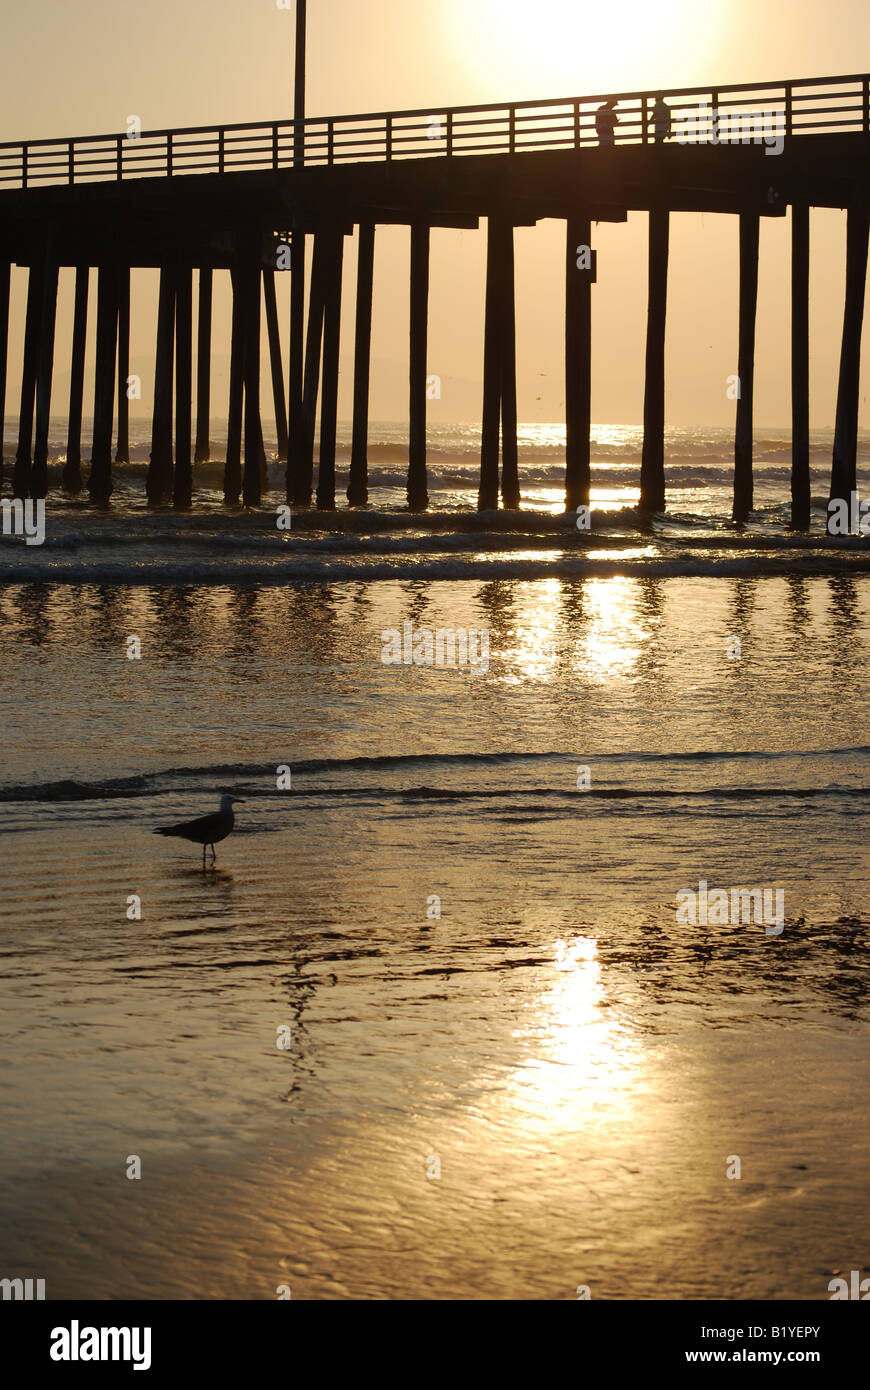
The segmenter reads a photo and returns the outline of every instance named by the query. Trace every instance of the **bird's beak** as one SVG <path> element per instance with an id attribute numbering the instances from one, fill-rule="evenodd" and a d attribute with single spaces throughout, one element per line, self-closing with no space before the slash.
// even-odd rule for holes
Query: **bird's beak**
<path id="1" fill-rule="evenodd" d="M 232 799 L 234 803 L 245 804 L 245 799 L 241 798 L 234 797 Z"/>

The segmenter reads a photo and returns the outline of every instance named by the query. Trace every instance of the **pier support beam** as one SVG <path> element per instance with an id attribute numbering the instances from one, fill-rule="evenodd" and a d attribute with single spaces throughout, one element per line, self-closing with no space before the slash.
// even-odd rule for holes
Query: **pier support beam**
<path id="1" fill-rule="evenodd" d="M 303 384 L 305 341 L 305 277 L 306 239 L 304 233 L 297 230 L 292 233 L 291 254 L 291 290 L 288 389 L 288 441 L 286 485 L 287 502 L 292 504 L 301 486 L 300 477 L 303 431 Z"/>
<path id="2" fill-rule="evenodd" d="M 489 215 L 487 229 L 487 256 L 485 308 L 481 457 L 478 500 L 478 511 L 497 509 L 499 481 L 498 473 L 501 400 L 501 349 L 504 326 L 501 259 L 504 253 L 503 227 L 497 216 Z"/>
<path id="3" fill-rule="evenodd" d="M 792 208 L 792 227 L 791 303 L 792 315 L 791 338 L 792 427 L 791 516 L 791 526 L 795 529 L 806 529 L 810 526 L 811 500 L 809 453 L 809 236 L 809 208 L 807 204 L 795 204 Z"/>
<path id="4" fill-rule="evenodd" d="M 107 506 L 113 490 L 112 475 L 112 444 L 119 299 L 118 288 L 118 266 L 111 264 L 100 266 L 98 274 L 98 292 L 93 444 L 88 489 L 92 502 L 99 506 Z"/>
<path id="5" fill-rule="evenodd" d="M 237 264 L 232 271 L 232 317 L 227 441 L 224 482 L 224 502 L 228 505 L 235 506 L 239 505 L 242 487 L 241 452 L 244 382 L 244 336 L 245 330 L 243 268 Z"/>
<path id="6" fill-rule="evenodd" d="M 591 247 L 591 220 L 585 217 L 574 217 L 567 222 L 565 358 L 566 382 L 566 480 L 565 511 L 575 511 L 581 505 L 589 506 L 591 481 L 590 456 L 591 412 L 591 298 L 592 270 L 580 268 L 578 248 Z"/>
<path id="7" fill-rule="evenodd" d="M 664 442 L 665 408 L 665 354 L 669 244 L 669 210 L 652 208 L 649 215 L 649 279 L 644 408 L 644 429 L 640 489 L 640 510 L 645 513 L 662 512 L 665 507 Z"/>
<path id="8" fill-rule="evenodd" d="M 209 267 L 200 269 L 198 279 L 197 381 L 196 438 L 194 457 L 196 463 L 208 462 L 210 458 L 210 420 L 211 348 L 213 285 L 213 270 Z"/>
<path id="9" fill-rule="evenodd" d="M 11 266 L 7 260 L 0 264 L 0 489 L 2 489 L 4 473 L 5 402 L 6 398 L 8 347 L 8 338 Z"/>
<path id="10" fill-rule="evenodd" d="M 511 221 L 492 215 L 488 218 L 481 457 L 478 510 L 497 509 L 499 490 L 499 443 L 501 434 L 502 462 L 502 500 L 506 507 L 517 508 L 520 501 L 517 456 L 515 291 L 514 286 L 514 229 Z"/>
<path id="11" fill-rule="evenodd" d="M 50 250 L 46 257 L 40 324 L 39 358 L 36 393 L 36 418 L 33 465 L 31 474 L 30 495 L 34 498 L 45 498 L 48 489 L 47 478 L 48 440 L 55 340 L 58 282 L 58 264 Z"/>
<path id="12" fill-rule="evenodd" d="M 358 269 L 356 303 L 352 448 L 347 496 L 350 506 L 365 506 L 368 500 L 368 461 L 367 454 L 370 388 L 372 319 L 375 227 L 373 223 L 366 222 L 359 225 Z"/>
<path id="13" fill-rule="evenodd" d="M 121 266 L 119 270 L 118 364 L 118 422 L 117 441 L 115 463 L 129 463 L 129 406 L 128 387 L 130 355 L 130 266 Z"/>
<path id="14" fill-rule="evenodd" d="M 89 266 L 78 265 L 75 272 L 75 294 L 68 421 L 67 455 L 62 474 L 62 487 L 73 495 L 82 491 L 81 457 L 81 439 L 89 286 Z"/>
<path id="15" fill-rule="evenodd" d="M 13 496 L 23 499 L 29 495 L 31 476 L 31 455 L 37 373 L 38 369 L 44 276 L 44 264 L 42 260 L 29 268 L 23 360 L 21 397 L 20 402 L 18 443 L 12 481 Z"/>
<path id="16" fill-rule="evenodd" d="M 173 500 L 175 508 L 188 508 L 192 500 L 192 363 L 193 337 L 192 314 L 192 269 L 187 265 L 178 270 L 176 289 L 176 438 Z"/>
<path id="17" fill-rule="evenodd" d="M 318 232 L 314 239 L 305 360 L 303 398 L 299 447 L 299 464 L 293 503 L 298 506 L 310 507 L 312 498 L 314 441 L 323 336 L 328 249 L 323 232 Z"/>
<path id="18" fill-rule="evenodd" d="M 856 489 L 856 472 L 860 369 L 860 353 L 870 232 L 870 209 L 862 207 L 849 207 L 847 226 L 846 288 L 830 493 L 830 500 L 843 499 L 848 503 L 852 492 Z"/>
<path id="19" fill-rule="evenodd" d="M 501 288 L 503 299 L 503 319 L 504 329 L 501 341 L 500 391 L 501 395 L 501 438 L 502 460 L 501 493 L 503 508 L 518 511 L 520 504 L 520 492 L 518 470 L 517 416 L 516 339 L 514 227 L 507 223 L 503 231 L 504 241 L 502 265 L 503 281 Z"/>
<path id="20" fill-rule="evenodd" d="M 733 521 L 744 523 L 751 513 L 753 504 L 753 417 L 754 371 L 758 283 L 759 232 L 760 219 L 757 213 L 740 213 L 739 283 L 739 314 L 738 395 L 736 419 Z"/>
<path id="21" fill-rule="evenodd" d="M 261 315 L 260 268 L 257 247 L 250 246 L 242 272 L 244 315 L 244 450 L 243 501 L 245 506 L 257 506 L 261 502 L 263 449 L 260 416 L 260 343 Z"/>
<path id="22" fill-rule="evenodd" d="M 339 373 L 340 327 L 343 266 L 343 233 L 330 238 L 328 268 L 328 277 L 324 308 L 323 373 L 323 390 L 317 495 L 316 500 L 318 510 L 335 510 L 335 467 Z"/>
<path id="23" fill-rule="evenodd" d="M 267 326 L 278 451 L 279 457 L 286 459 L 289 445 L 287 407 L 277 305 L 276 286 L 276 271 L 267 269 L 263 273 L 263 288 Z"/>
<path id="24" fill-rule="evenodd" d="M 152 423 L 152 446 L 146 486 L 148 501 L 153 505 L 161 505 L 168 501 L 172 488 L 172 402 L 175 308 L 175 267 L 163 266 L 160 272 L 154 399 Z"/>
<path id="25" fill-rule="evenodd" d="M 427 224 L 415 223 L 411 228 L 410 322 L 409 463 L 407 490 L 408 506 L 411 512 L 424 511 L 428 506 L 427 464 L 426 456 L 428 319 L 430 248 L 430 228 Z"/>

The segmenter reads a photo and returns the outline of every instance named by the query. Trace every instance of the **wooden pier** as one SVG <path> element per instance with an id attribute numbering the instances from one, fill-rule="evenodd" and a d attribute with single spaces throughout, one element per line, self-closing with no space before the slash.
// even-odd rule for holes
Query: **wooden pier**
<path id="1" fill-rule="evenodd" d="M 270 123 L 0 144 L 0 473 L 8 386 L 20 381 L 18 439 L 8 484 L 16 497 L 45 497 L 59 270 L 75 269 L 68 442 L 61 486 L 81 492 L 83 395 L 90 272 L 97 285 L 93 426 L 87 489 L 94 504 L 107 506 L 113 491 L 113 464 L 129 459 L 130 271 L 144 267 L 160 270 L 147 498 L 155 506 L 189 507 L 195 495 L 196 466 L 210 459 L 213 272 L 230 272 L 233 302 L 224 491 L 227 504 L 259 505 L 266 485 L 260 398 L 261 371 L 268 362 L 279 451 L 286 462 L 286 500 L 296 506 L 336 507 L 336 436 L 344 240 L 358 230 L 352 445 L 347 500 L 354 507 L 368 503 L 367 448 L 376 227 L 407 225 L 411 242 L 408 507 L 416 513 L 428 505 L 426 437 L 430 233 L 433 228 L 487 228 L 485 339 L 481 371 L 482 429 L 479 507 L 516 509 L 521 499 L 517 420 L 514 229 L 550 217 L 565 221 L 566 510 L 589 504 L 592 481 L 590 449 L 594 223 L 624 221 L 631 210 L 649 213 L 649 280 L 640 507 L 647 514 L 666 509 L 665 356 L 670 218 L 677 211 L 733 215 L 739 222 L 739 351 L 734 453 L 734 520 L 746 522 L 753 507 L 753 392 L 760 219 L 792 216 L 792 525 L 805 529 L 810 519 L 808 373 L 809 212 L 815 206 L 847 210 L 847 269 L 830 496 L 847 499 L 855 487 L 861 338 L 870 228 L 870 76 L 856 76 L 621 94 L 615 142 L 600 142 L 594 115 L 611 94 L 562 100 L 301 119 Z M 22 361 L 8 360 L 10 266 L 29 270 Z M 285 380 L 276 282 L 290 266 L 289 369 Z M 674 125 L 666 138 L 653 108 L 664 99 Z M 264 313 L 269 352 L 259 351 Z M 320 426 L 315 492 L 315 437 Z"/>

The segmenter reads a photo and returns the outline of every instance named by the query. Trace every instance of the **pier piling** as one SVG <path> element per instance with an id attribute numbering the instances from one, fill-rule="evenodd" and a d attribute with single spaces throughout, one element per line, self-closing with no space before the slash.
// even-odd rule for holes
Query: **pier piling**
<path id="1" fill-rule="evenodd" d="M 118 420 L 117 441 L 115 459 L 116 463 L 129 463 L 129 402 L 128 389 L 130 358 L 130 305 L 131 277 L 130 266 L 119 267 L 118 363 Z"/>
<path id="2" fill-rule="evenodd" d="M 241 452 L 244 390 L 244 335 L 245 331 L 243 269 L 242 264 L 236 264 L 231 273 L 232 299 L 231 341 L 227 441 L 224 477 L 224 502 L 228 505 L 237 506 L 241 500 L 242 482 Z"/>
<path id="3" fill-rule="evenodd" d="M 670 215 L 667 208 L 653 208 L 649 215 L 649 278 L 642 455 L 640 489 L 640 510 L 647 514 L 665 511 L 664 438 L 665 414 L 665 355 Z"/>
<path id="4" fill-rule="evenodd" d="M 58 264 L 50 249 L 46 255 L 40 322 L 39 357 L 36 393 L 36 415 L 33 462 L 30 487 L 30 493 L 33 498 L 45 498 L 47 490 L 48 435 L 49 431 L 58 288 Z"/>
<path id="5" fill-rule="evenodd" d="M 11 267 L 9 261 L 1 261 L 0 266 L 0 489 L 2 489 L 4 470 L 5 408 L 7 375 L 9 314 Z"/>
<path id="6" fill-rule="evenodd" d="M 293 230 L 291 246 L 291 273 L 290 332 L 288 379 L 288 439 L 286 481 L 286 499 L 292 505 L 298 490 L 302 454 L 303 422 L 303 383 L 305 344 L 305 278 L 306 240 L 304 232 Z"/>
<path id="7" fill-rule="evenodd" d="M 189 265 L 178 269 L 176 285 L 176 435 L 173 503 L 176 508 L 188 508 L 192 500 L 192 362 L 193 340 L 192 315 L 192 270 Z"/>
<path id="8" fill-rule="evenodd" d="M 335 510 L 335 474 L 339 372 L 340 330 L 344 235 L 339 233 L 330 237 L 328 252 L 328 275 L 324 306 L 323 356 L 323 388 L 318 478 L 316 501 L 319 510 Z"/>
<path id="9" fill-rule="evenodd" d="M 212 316 L 213 294 L 213 272 L 209 266 L 199 269 L 198 282 L 196 437 L 194 456 L 195 464 L 210 461 L 210 409 Z"/>
<path id="10" fill-rule="evenodd" d="M 244 464 L 242 493 L 244 506 L 259 506 L 262 493 L 262 463 L 263 449 L 260 416 L 260 340 L 261 314 L 260 267 L 252 246 L 247 256 L 242 274 L 244 317 Z"/>
<path id="11" fill-rule="evenodd" d="M 430 264 L 430 229 L 428 224 L 414 223 L 411 227 L 409 411 L 409 463 L 407 489 L 408 507 L 411 512 L 424 511 L 428 505 L 427 462 L 426 453 L 427 407 L 428 308 Z"/>
<path id="12" fill-rule="evenodd" d="M 71 372 L 68 419 L 67 455 L 62 474 L 62 487 L 73 495 L 82 491 L 81 455 L 81 440 L 86 344 L 89 287 L 90 271 L 88 265 L 77 265 L 75 272 L 75 292 L 71 362 Z"/>
<path id="13" fill-rule="evenodd" d="M 264 269 L 263 274 L 263 288 L 267 327 L 278 452 L 279 457 L 286 459 L 289 445 L 287 406 L 277 306 L 276 283 L 276 274 L 274 270 Z"/>
<path id="14" fill-rule="evenodd" d="M 113 491 L 112 472 L 112 444 L 119 299 L 118 284 L 118 266 L 110 263 L 99 266 L 98 275 L 97 336 L 96 349 L 93 442 L 88 489 L 92 503 L 105 508 Z"/>
<path id="15" fill-rule="evenodd" d="M 870 232 L 870 210 L 866 205 L 849 207 L 847 220 L 846 289 L 830 490 L 830 500 L 841 499 L 848 503 L 852 492 L 856 489 L 856 474 L 860 371 L 860 353 Z"/>
<path id="16" fill-rule="evenodd" d="M 29 495 L 31 476 L 31 456 L 36 386 L 39 358 L 39 348 L 44 280 L 44 260 L 41 256 L 39 261 L 29 267 L 19 419 L 18 443 L 12 481 L 13 496 L 23 499 Z"/>
<path id="17" fill-rule="evenodd" d="M 153 505 L 161 505 L 168 501 L 172 490 L 172 401 L 175 319 L 175 265 L 162 267 L 160 275 L 151 452 L 146 487 L 148 500 Z"/>
<path id="18" fill-rule="evenodd" d="M 577 507 L 590 503 L 591 369 L 591 299 L 592 271 L 578 266 L 578 248 L 591 247 L 591 223 L 588 217 L 574 217 L 567 220 L 565 355 L 566 392 L 566 474 L 565 511 L 576 511 Z"/>
<path id="19" fill-rule="evenodd" d="M 326 232 L 315 233 L 311 278 L 305 358 L 302 414 L 301 418 L 299 466 L 293 502 L 296 506 L 309 507 L 312 502 L 314 438 L 319 388 L 324 321 L 328 250 Z"/>
<path id="20" fill-rule="evenodd" d="M 753 475 L 753 418 L 754 372 L 758 286 L 759 236 L 760 219 L 757 212 L 740 213 L 739 234 L 739 317 L 738 392 L 736 416 L 734 489 L 732 517 L 735 522 L 744 523 L 752 511 L 754 498 Z"/>
<path id="21" fill-rule="evenodd" d="M 794 529 L 806 529 L 810 526 L 811 500 L 809 453 L 809 208 L 805 202 L 792 207 L 792 228 L 791 300 L 792 310 L 791 339 L 792 426 L 791 525 Z"/>
<path id="22" fill-rule="evenodd" d="M 375 228 L 373 222 L 362 222 L 359 227 L 358 264 L 356 304 L 352 447 L 347 496 L 350 506 L 364 506 L 368 500 L 368 457 L 367 453 L 370 387 L 374 257 Z"/>
<path id="23" fill-rule="evenodd" d="M 502 469 L 501 484 L 502 506 L 516 511 L 520 505 L 520 492 L 518 468 L 515 279 L 514 227 L 508 223 L 504 227 L 504 240 L 502 270 L 503 322 L 500 373 Z"/>

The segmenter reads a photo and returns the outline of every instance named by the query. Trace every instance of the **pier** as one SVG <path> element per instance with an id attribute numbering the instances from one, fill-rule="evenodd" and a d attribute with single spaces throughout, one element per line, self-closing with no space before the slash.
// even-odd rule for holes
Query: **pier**
<path id="1" fill-rule="evenodd" d="M 59 271 L 71 267 L 76 275 L 68 440 L 61 486 L 72 494 L 83 490 L 83 393 L 89 286 L 96 281 L 95 381 L 88 495 L 98 507 L 110 504 L 114 465 L 129 457 L 130 272 L 144 267 L 160 271 L 147 496 L 153 506 L 189 507 L 195 495 L 196 465 L 210 460 L 212 297 L 215 272 L 229 273 L 233 301 L 224 496 L 229 505 L 258 506 L 266 485 L 260 386 L 268 371 L 280 454 L 286 461 L 286 501 L 296 507 L 336 508 L 336 427 L 345 239 L 357 233 L 352 449 L 346 502 L 360 508 L 368 501 L 368 434 L 374 270 L 378 225 L 406 225 L 411 243 L 408 506 L 415 513 L 427 507 L 426 419 L 430 233 L 433 228 L 487 228 L 485 339 L 481 369 L 480 510 L 520 507 L 522 481 L 517 446 L 514 228 L 556 218 L 565 225 L 566 510 L 590 504 L 592 297 L 597 271 L 593 224 L 625 221 L 634 210 L 649 213 L 649 274 L 640 506 L 649 515 L 666 509 L 665 360 L 670 215 L 704 211 L 739 219 L 739 389 L 735 420 L 733 518 L 744 523 L 753 506 L 753 389 L 760 219 L 792 218 L 792 525 L 809 526 L 809 213 L 814 206 L 847 210 L 847 265 L 830 497 L 848 500 L 855 487 L 861 338 L 870 228 L 870 76 L 861 75 L 464 107 L 305 118 L 263 124 L 204 127 L 0 144 L 0 471 L 7 399 L 17 387 L 19 427 L 9 485 L 16 498 L 45 498 Z M 8 359 L 9 290 L 12 265 L 28 268 L 26 322 L 20 362 Z M 290 275 L 288 371 L 281 355 L 279 283 Z M 619 120 L 611 144 L 595 115 L 610 100 Z M 264 317 L 269 351 L 259 350 Z"/>

